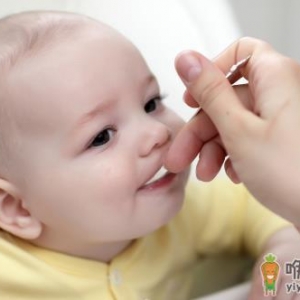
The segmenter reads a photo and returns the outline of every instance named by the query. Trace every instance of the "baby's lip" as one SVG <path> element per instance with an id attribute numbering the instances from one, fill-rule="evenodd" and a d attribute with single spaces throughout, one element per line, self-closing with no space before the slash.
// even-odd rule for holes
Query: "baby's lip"
<path id="1" fill-rule="evenodd" d="M 145 188 L 147 186 L 152 184 L 157 181 L 166 176 L 169 172 L 164 166 L 161 166 L 146 182 L 142 185 L 140 189 Z"/>

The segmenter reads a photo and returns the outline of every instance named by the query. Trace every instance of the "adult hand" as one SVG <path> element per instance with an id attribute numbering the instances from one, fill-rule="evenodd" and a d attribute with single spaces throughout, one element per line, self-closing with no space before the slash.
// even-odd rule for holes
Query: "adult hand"
<path id="1" fill-rule="evenodd" d="M 186 51 L 179 55 L 176 60 L 177 71 L 187 88 L 185 99 L 190 106 L 200 106 L 202 111 L 188 122 L 175 139 L 167 155 L 165 165 L 171 172 L 179 172 L 192 162 L 199 153 L 200 159 L 197 166 L 196 172 L 199 179 L 209 181 L 217 174 L 225 159 L 225 168 L 228 175 L 234 182 L 242 181 L 256 198 L 271 209 L 291 221 L 300 225 L 300 65 L 293 60 L 278 53 L 269 45 L 262 41 L 250 38 L 243 38 L 234 43 L 212 62 L 200 54 L 192 51 Z M 248 85 L 232 87 L 224 75 L 229 71 L 230 67 L 245 58 L 251 55 L 250 60 L 241 72 L 248 81 Z"/>

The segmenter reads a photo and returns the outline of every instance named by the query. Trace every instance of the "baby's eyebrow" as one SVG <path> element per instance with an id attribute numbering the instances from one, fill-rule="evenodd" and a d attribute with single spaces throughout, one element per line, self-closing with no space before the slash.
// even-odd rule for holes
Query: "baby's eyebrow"
<path id="1" fill-rule="evenodd" d="M 151 86 L 155 86 L 159 89 L 157 90 L 160 90 L 159 84 L 157 79 L 155 75 L 151 74 L 150 74 L 145 81 L 145 85 Z"/>
<path id="2" fill-rule="evenodd" d="M 148 84 L 152 83 L 153 82 L 157 83 L 157 78 L 152 74 L 148 74 L 150 75 L 146 77 L 145 83 Z"/>
<path id="3" fill-rule="evenodd" d="M 113 105 L 113 101 L 102 101 L 96 105 L 90 110 L 82 115 L 80 117 L 73 128 L 71 134 L 76 133 L 78 133 L 82 127 L 86 124 L 90 122 L 95 118 L 107 110 Z"/>
<path id="4" fill-rule="evenodd" d="M 106 102 L 101 102 L 99 103 L 89 111 L 83 114 L 78 121 L 76 127 L 79 126 L 81 126 L 97 116 L 104 111 L 110 106 L 111 106 L 111 101 L 104 101 Z"/>

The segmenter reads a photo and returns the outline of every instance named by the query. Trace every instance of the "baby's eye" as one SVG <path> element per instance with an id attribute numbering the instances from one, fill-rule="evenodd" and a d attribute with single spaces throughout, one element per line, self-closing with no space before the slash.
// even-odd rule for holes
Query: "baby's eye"
<path id="1" fill-rule="evenodd" d="M 115 133 L 115 130 L 111 128 L 107 128 L 100 132 L 93 140 L 90 144 L 89 148 L 96 147 L 100 147 L 108 143 L 111 139 Z"/>
<path id="2" fill-rule="evenodd" d="M 144 109 L 146 113 L 149 113 L 156 110 L 157 108 L 157 107 L 163 99 L 163 97 L 161 96 L 157 96 L 155 97 L 150 100 L 145 104 Z"/>

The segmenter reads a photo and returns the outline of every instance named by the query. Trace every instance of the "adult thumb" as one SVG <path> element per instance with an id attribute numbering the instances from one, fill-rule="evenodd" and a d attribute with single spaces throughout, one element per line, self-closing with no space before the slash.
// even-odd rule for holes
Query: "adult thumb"
<path id="1" fill-rule="evenodd" d="M 231 136 L 239 133 L 241 121 L 246 125 L 251 123 L 256 116 L 245 107 L 236 94 L 230 83 L 226 78 L 223 72 L 211 61 L 202 55 L 194 51 L 184 51 L 178 55 L 175 61 L 175 66 L 178 73 L 188 91 L 211 119 L 222 137 L 229 135 Z M 226 144 L 226 137 L 224 141 Z"/>

